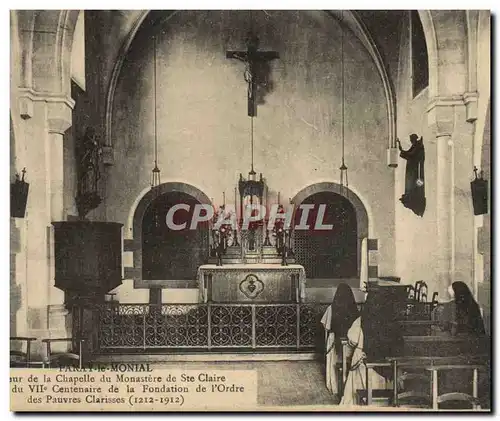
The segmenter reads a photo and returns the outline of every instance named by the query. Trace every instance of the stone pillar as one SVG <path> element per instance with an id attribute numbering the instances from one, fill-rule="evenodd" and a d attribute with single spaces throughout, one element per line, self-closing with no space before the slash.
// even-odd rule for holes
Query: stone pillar
<path id="1" fill-rule="evenodd" d="M 455 139 L 454 143 L 453 190 L 453 214 L 454 218 L 453 235 L 454 252 L 453 261 L 453 281 L 463 281 L 468 285 L 472 293 L 476 296 L 477 288 L 474 278 L 475 242 L 475 221 L 470 183 L 473 179 L 474 156 L 474 124 L 469 123 L 466 106 L 455 107 L 456 123 L 454 133 Z"/>
<path id="2" fill-rule="evenodd" d="M 62 221 L 66 219 L 64 204 L 64 146 L 63 142 L 65 133 L 72 125 L 72 110 L 74 103 L 67 101 L 47 102 L 47 120 L 49 148 L 50 153 L 49 157 L 50 163 L 50 222 L 57 221 Z M 55 287 L 54 233 L 52 224 L 49 227 L 49 268 L 50 272 L 49 285 L 48 328 L 50 336 L 68 337 L 72 335 L 69 313 L 64 304 L 65 298 L 63 291 Z"/>
<path id="3" fill-rule="evenodd" d="M 157 305 L 161 305 L 162 303 L 162 288 L 158 287 L 153 287 L 149 288 L 149 304 Z"/>
<path id="4" fill-rule="evenodd" d="M 463 96 L 434 99 L 429 106 L 428 111 L 429 124 L 435 133 L 437 145 L 436 165 L 437 169 L 437 179 L 427 181 L 436 183 L 436 229 L 438 246 L 436 255 L 438 271 L 436 275 L 436 290 L 441 298 L 448 298 L 447 288 L 454 281 L 464 281 L 473 290 L 474 246 L 474 221 L 470 188 L 470 184 L 473 165 L 473 133 L 470 125 L 467 121 L 467 112 Z"/>
<path id="5" fill-rule="evenodd" d="M 447 293 L 447 287 L 452 283 L 452 252 L 453 248 L 451 232 L 453 223 L 452 210 L 452 156 L 453 142 L 450 134 L 440 134 L 437 138 L 437 163 L 436 216 L 438 253 L 437 257 L 437 283 L 435 292 L 438 292 L 440 297 Z"/>
<path id="6" fill-rule="evenodd" d="M 367 239 L 368 261 L 368 281 L 375 281 L 378 279 L 379 275 L 378 271 L 379 255 L 378 239 Z"/>
<path id="7" fill-rule="evenodd" d="M 54 287 L 54 248 L 51 221 L 63 219 L 63 134 L 71 125 L 71 121 L 73 103 L 72 99 L 43 94 L 26 89 L 20 89 L 21 129 L 25 138 L 25 165 L 27 172 L 27 180 L 30 184 L 26 215 L 26 234 L 24 247 L 26 251 L 26 293 L 23 299 L 27 304 L 28 325 L 26 334 L 40 339 L 51 336 L 68 336 L 66 319 L 67 313 L 64 307 L 64 293 Z M 44 348 L 37 341 L 33 351 L 36 356 L 44 355 Z"/>
<path id="8" fill-rule="evenodd" d="M 438 98 L 431 103 L 428 109 L 429 125 L 435 133 L 437 146 L 436 159 L 437 172 L 436 187 L 436 214 L 437 268 L 435 292 L 442 298 L 448 298 L 447 288 L 453 281 L 453 230 L 454 225 L 453 204 L 453 163 L 454 141 L 453 136 L 455 117 L 455 105 L 461 104 L 460 98 Z"/>

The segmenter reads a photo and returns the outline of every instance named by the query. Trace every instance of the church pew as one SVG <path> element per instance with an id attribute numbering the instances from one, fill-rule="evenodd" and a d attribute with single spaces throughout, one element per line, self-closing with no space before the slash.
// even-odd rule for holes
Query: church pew
<path id="1" fill-rule="evenodd" d="M 491 347 L 491 340 L 488 336 L 475 338 L 455 336 L 403 336 L 404 346 L 402 356 L 408 356 L 412 357 L 421 356 L 441 356 L 446 357 L 468 355 L 489 355 Z"/>
<path id="2" fill-rule="evenodd" d="M 57 364 L 58 367 L 65 366 L 77 366 L 80 370 L 83 366 L 83 343 L 87 340 L 84 338 L 52 338 L 42 339 L 42 343 L 46 344 L 46 361 L 45 363 L 48 368 Z M 70 350 L 63 352 L 54 352 L 51 345 L 57 342 L 68 343 L 72 344 Z"/>
<path id="3" fill-rule="evenodd" d="M 398 322 L 404 336 L 433 336 L 433 328 L 438 326 L 439 322 L 432 320 L 405 320 Z"/>
<path id="4" fill-rule="evenodd" d="M 402 353 L 400 357 L 451 357 L 475 355 L 490 355 L 491 345 L 491 339 L 488 337 L 468 338 L 464 337 L 432 336 L 404 336 L 403 339 L 404 344 Z M 347 338 L 341 339 L 342 347 L 342 367 L 345 372 L 348 362 L 345 356 L 349 354 L 349 347 Z"/>
<path id="5" fill-rule="evenodd" d="M 10 348 L 10 367 L 30 367 L 31 349 L 31 343 L 37 339 L 33 337 L 10 337 L 10 342 L 19 343 L 22 345 L 20 350 Z M 22 350 L 25 343 L 26 351 Z"/>
<path id="6" fill-rule="evenodd" d="M 421 402 L 426 403 L 436 409 L 440 403 L 445 403 L 451 401 L 459 401 L 468 403 L 474 407 L 479 406 L 478 383 L 478 374 L 479 370 L 487 369 L 489 364 L 488 355 L 481 356 L 477 355 L 465 356 L 467 355 L 460 355 L 451 357 L 388 357 L 387 360 L 392 364 L 394 376 L 397 380 L 393 385 L 393 406 L 399 406 L 401 399 L 416 398 Z M 438 371 L 443 371 L 446 370 L 473 370 L 472 389 L 472 394 L 455 391 L 442 394 L 438 396 Z M 398 389 L 402 380 L 406 380 L 406 378 L 411 379 L 417 378 L 427 383 L 427 392 L 414 388 L 400 393 Z M 411 372 L 398 375 L 399 371 L 404 369 L 411 370 Z M 432 372 L 432 377 L 425 373 L 425 371 Z M 432 379 L 431 387 L 429 387 L 429 383 Z M 377 366 L 375 362 L 372 366 Z"/>
<path id="7" fill-rule="evenodd" d="M 365 391 L 360 391 L 359 396 L 366 396 L 366 405 L 372 405 L 374 393 L 381 395 L 386 398 L 386 402 L 391 402 L 393 406 L 398 406 L 401 399 L 410 398 L 417 398 L 421 402 L 426 403 L 435 410 L 439 409 L 439 405 L 448 402 L 459 402 L 471 405 L 473 410 L 480 408 L 480 403 L 478 391 L 478 373 L 480 369 L 487 369 L 489 362 L 485 357 L 476 356 L 472 357 L 458 356 L 454 357 L 390 357 L 384 362 L 366 362 L 366 387 Z M 456 391 L 446 393 L 439 395 L 438 390 L 438 373 L 441 371 L 450 371 L 453 370 L 473 370 L 472 394 Z M 398 376 L 398 369 L 403 368 L 410 368 L 414 370 L 424 370 L 431 373 L 430 394 L 420 391 L 398 392 L 398 384 L 402 376 Z M 394 376 L 392 396 L 387 390 L 373 390 L 371 383 L 371 374 L 375 368 L 389 367 L 392 366 Z M 421 375 L 413 373 L 412 375 Z"/>
<path id="8" fill-rule="evenodd" d="M 462 362 L 465 360 L 480 356 L 484 360 L 489 361 L 491 346 L 491 339 L 488 337 L 470 338 L 466 337 L 430 336 L 403 336 L 404 345 L 402 352 L 397 358 L 405 358 L 413 363 L 418 365 L 418 361 L 432 360 L 441 357 L 454 357 Z M 370 405 L 372 394 L 369 378 L 370 374 L 374 367 L 388 367 L 392 366 L 392 361 L 380 361 L 376 362 L 366 362 L 367 374 L 367 401 Z M 347 356 L 349 352 L 349 346 L 346 338 L 342 343 L 341 369 L 342 373 L 342 385 L 344 385 L 347 378 L 349 367 Z M 392 356 L 388 356 L 389 359 L 396 358 Z"/>

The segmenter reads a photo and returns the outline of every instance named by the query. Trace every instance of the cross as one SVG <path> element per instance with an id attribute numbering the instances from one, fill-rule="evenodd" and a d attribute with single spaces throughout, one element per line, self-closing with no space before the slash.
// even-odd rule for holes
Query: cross
<path id="1" fill-rule="evenodd" d="M 226 52 L 226 58 L 237 59 L 246 63 L 245 80 L 248 84 L 248 115 L 252 117 L 257 116 L 256 101 L 256 93 L 258 84 L 263 82 L 259 78 L 259 71 L 262 67 L 262 65 L 279 58 L 279 53 L 275 51 L 258 51 L 259 44 L 259 40 L 257 36 L 250 34 L 247 41 L 247 51 L 237 51 L 231 50 Z"/>

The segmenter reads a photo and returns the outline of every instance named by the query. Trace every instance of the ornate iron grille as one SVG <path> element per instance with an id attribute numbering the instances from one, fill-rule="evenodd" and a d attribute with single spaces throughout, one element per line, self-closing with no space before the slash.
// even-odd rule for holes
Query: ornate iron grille
<path id="1" fill-rule="evenodd" d="M 252 347 L 252 331 L 253 319 L 251 306 L 247 306 L 236 304 L 229 304 L 227 305 L 218 305 L 210 306 L 211 323 L 210 330 L 211 345 L 214 347 Z"/>
<path id="2" fill-rule="evenodd" d="M 328 304 L 310 304 L 300 306 L 300 320 L 299 325 L 300 343 L 306 346 L 315 347 L 321 349 L 324 341 L 324 332 L 320 323 L 321 318 L 328 306 Z M 310 327 L 321 326 L 321 329 L 315 329 Z"/>
<path id="3" fill-rule="evenodd" d="M 255 347 L 300 347 L 298 331 L 298 304 L 292 304 L 288 305 L 284 304 L 278 306 L 270 304 L 271 305 L 259 305 L 255 306 Z"/>
<path id="4" fill-rule="evenodd" d="M 288 303 L 256 304 L 247 303 L 201 304 L 164 304 L 162 305 L 105 303 L 93 307 L 96 315 L 96 333 L 98 346 L 94 351 L 100 353 L 123 349 L 135 350 L 159 349 L 168 349 L 204 350 L 209 351 L 223 348 L 254 349 L 264 349 L 275 348 L 293 350 L 314 350 L 316 337 L 322 334 L 322 328 L 319 321 L 327 304 L 292 304 Z"/>
<path id="5" fill-rule="evenodd" d="M 181 350 L 216 351 L 223 349 L 260 350 L 278 349 L 283 350 L 316 352 L 321 351 L 324 345 L 324 331 L 320 321 L 329 303 L 271 303 L 267 304 L 235 303 L 165 304 L 160 305 L 107 303 L 84 308 L 94 314 L 94 330 L 87 328 L 87 333 L 96 339 L 97 346 L 93 346 L 90 352 L 98 353 L 115 352 L 121 350 L 146 350 L 161 349 L 167 352 L 177 352 Z M 414 309 L 415 303 L 407 302 L 407 315 L 402 320 L 430 318 L 432 310 L 429 303 L 418 303 L 419 309 Z"/>

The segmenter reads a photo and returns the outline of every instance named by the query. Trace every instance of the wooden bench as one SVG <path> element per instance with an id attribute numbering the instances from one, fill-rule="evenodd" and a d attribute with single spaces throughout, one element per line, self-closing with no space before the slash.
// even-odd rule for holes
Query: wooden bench
<path id="1" fill-rule="evenodd" d="M 31 360 L 31 342 L 36 341 L 36 338 L 32 337 L 10 337 L 10 342 L 21 342 L 21 350 L 10 350 L 10 367 L 29 367 Z M 26 351 L 23 351 L 24 345 L 26 346 Z"/>
<path id="2" fill-rule="evenodd" d="M 427 403 L 427 406 L 433 409 L 439 409 L 439 405 L 448 402 L 456 401 L 468 404 L 474 409 L 480 409 L 478 390 L 478 374 L 479 370 L 488 368 L 488 356 L 467 356 L 466 355 L 453 357 L 389 357 L 388 361 L 392 362 L 394 377 L 396 380 L 393 385 L 393 395 L 392 402 L 394 406 L 399 406 L 402 399 L 415 398 Z M 473 387 L 472 394 L 460 392 L 451 392 L 439 395 L 438 390 L 438 372 L 446 370 L 473 370 Z M 411 390 L 400 393 L 398 386 L 403 377 L 415 378 L 419 378 L 424 381 L 430 381 L 429 393 L 419 391 Z M 420 371 L 416 373 L 405 373 L 402 375 L 398 375 L 398 370 L 404 368 Z M 422 371 L 430 372 L 432 376 L 425 376 Z"/>
<path id="3" fill-rule="evenodd" d="M 404 343 L 402 355 L 393 358 L 389 361 L 365 362 L 367 383 L 366 388 L 366 400 L 368 405 L 372 404 L 373 391 L 371 390 L 370 377 L 375 367 L 393 367 L 395 375 L 397 375 L 397 362 L 395 368 L 392 361 L 397 358 L 401 361 L 409 361 L 415 366 L 423 368 L 436 367 L 440 370 L 444 370 L 446 366 L 451 366 L 457 368 L 457 365 L 467 365 L 467 369 L 472 363 L 476 364 L 478 357 L 483 361 L 489 361 L 491 346 L 491 339 L 487 337 L 474 338 L 456 337 L 430 336 L 403 336 Z M 346 381 L 349 369 L 349 362 L 345 355 L 348 355 L 348 340 L 343 340 L 341 369 L 342 377 L 342 386 Z M 435 365 L 439 358 L 453 358 L 454 364 L 451 365 L 451 360 L 447 360 L 447 364 Z M 394 401 L 397 402 L 396 391 L 394 397 Z M 395 376 L 396 382 L 397 384 L 397 376 Z"/>
<path id="4" fill-rule="evenodd" d="M 442 357 L 446 357 L 466 355 L 489 355 L 491 350 L 491 338 L 487 337 L 479 337 L 475 338 L 455 336 L 403 336 L 404 348 L 401 356 L 418 357 L 423 356 Z"/>
<path id="5" fill-rule="evenodd" d="M 433 336 L 434 331 L 433 328 L 439 326 L 439 322 L 432 320 L 403 320 L 398 322 L 401 327 L 404 336 Z"/>
<path id="6" fill-rule="evenodd" d="M 403 335 L 404 347 L 402 356 L 419 357 L 439 357 L 467 355 L 488 355 L 491 347 L 491 339 L 488 337 L 484 337 L 472 339 L 468 338 L 428 335 L 423 336 L 417 335 Z M 342 344 L 339 367 L 338 367 L 340 375 L 338 376 L 342 378 L 342 385 L 345 383 L 349 369 L 349 362 L 347 356 L 351 353 L 347 338 L 341 338 L 341 344 Z M 398 322 L 406 329 L 410 330 L 415 328 L 420 329 L 431 329 L 438 322 L 426 320 L 427 321 L 402 321 Z"/>
<path id="7" fill-rule="evenodd" d="M 373 403 L 373 391 L 371 385 L 370 378 L 373 370 L 378 367 L 387 367 L 392 366 L 393 374 L 393 389 L 390 401 L 393 406 L 399 406 L 401 400 L 412 399 L 416 399 L 423 403 L 423 407 L 429 407 L 435 410 L 439 409 L 440 404 L 454 401 L 468 404 L 474 409 L 480 409 L 480 405 L 478 393 L 478 373 L 480 369 L 487 369 L 489 365 L 488 355 L 463 355 L 452 357 L 426 357 L 422 356 L 418 357 L 388 357 L 386 362 L 366 362 L 366 367 L 367 389 L 366 387 L 367 406 Z M 438 372 L 446 370 L 472 370 L 473 374 L 473 387 L 472 394 L 460 392 L 451 392 L 439 395 L 438 390 Z M 423 392 L 419 390 L 408 390 L 400 393 L 398 384 L 406 377 L 419 379 L 423 381 L 430 381 L 429 393 Z M 403 368 L 407 368 L 418 371 L 415 373 L 404 373 L 399 376 L 399 370 Z M 431 372 L 431 377 L 426 376 L 421 372 Z"/>
<path id="8" fill-rule="evenodd" d="M 85 342 L 85 338 L 48 338 L 41 341 L 46 344 L 46 351 L 47 357 L 46 364 L 49 369 L 56 361 L 60 363 L 65 361 L 69 361 L 74 363 L 78 365 L 78 368 L 82 368 L 83 364 L 83 343 Z M 76 348 L 76 352 L 71 351 L 65 352 L 53 352 L 52 349 L 51 344 L 57 342 L 65 342 L 73 344 L 73 349 Z"/>

